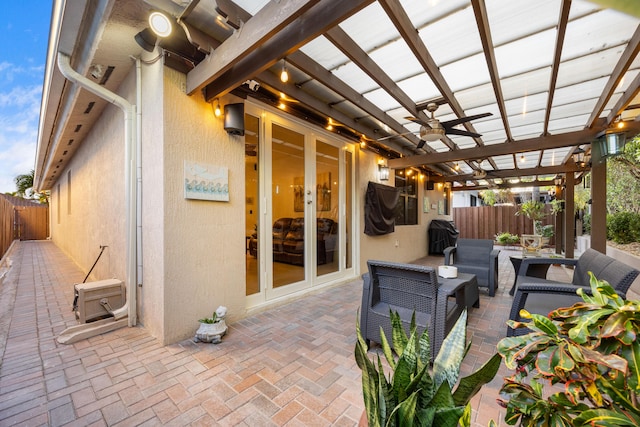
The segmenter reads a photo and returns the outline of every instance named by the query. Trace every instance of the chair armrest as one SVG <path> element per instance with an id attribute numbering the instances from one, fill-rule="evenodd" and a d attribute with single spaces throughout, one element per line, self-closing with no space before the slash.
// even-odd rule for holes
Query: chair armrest
<path id="1" fill-rule="evenodd" d="M 573 265 L 573 266 L 577 265 L 578 260 L 573 258 L 557 258 L 532 257 L 528 258 L 524 258 L 521 264 L 518 275 L 521 276 L 526 276 L 530 264 L 545 264 L 552 265 L 550 264 Z"/>
<path id="2" fill-rule="evenodd" d="M 360 328 L 362 335 L 366 340 L 367 334 L 367 327 L 368 311 L 370 304 L 370 291 L 371 281 L 369 273 L 362 274 L 363 284 L 362 298 L 360 310 Z"/>
<path id="3" fill-rule="evenodd" d="M 451 246 L 444 249 L 443 253 L 444 255 L 444 265 L 452 265 L 453 263 L 453 257 L 452 257 L 455 253 L 456 252 L 456 248 L 455 246 Z"/>
<path id="4" fill-rule="evenodd" d="M 561 295 L 577 295 L 577 289 L 581 288 L 590 294 L 590 288 L 580 287 L 570 284 L 565 284 L 554 282 L 550 282 L 548 283 L 524 283 L 518 284 L 510 312 L 509 319 L 511 320 L 520 321 L 520 312 L 526 305 L 527 298 L 530 294 Z M 514 329 L 508 328 L 507 336 L 513 336 L 515 333 Z"/>

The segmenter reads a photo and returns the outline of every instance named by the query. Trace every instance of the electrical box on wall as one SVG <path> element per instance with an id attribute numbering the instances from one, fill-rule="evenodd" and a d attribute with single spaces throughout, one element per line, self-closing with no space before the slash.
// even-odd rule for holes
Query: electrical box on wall
<path id="1" fill-rule="evenodd" d="M 111 311 L 122 307 L 125 302 L 125 287 L 123 281 L 116 279 L 107 279 L 107 280 L 78 284 L 74 286 L 75 293 L 74 308 L 77 320 L 81 323 L 87 323 L 105 318 L 111 316 Z"/>

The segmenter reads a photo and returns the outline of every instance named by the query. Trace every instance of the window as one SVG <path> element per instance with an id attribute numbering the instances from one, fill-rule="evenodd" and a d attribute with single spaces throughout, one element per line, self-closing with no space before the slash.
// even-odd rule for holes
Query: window
<path id="1" fill-rule="evenodd" d="M 415 225 L 418 223 L 417 219 L 418 208 L 417 185 L 418 174 L 413 169 L 406 169 L 402 170 L 395 170 L 395 187 L 400 189 L 400 195 L 396 209 L 396 216 L 395 225 Z"/>

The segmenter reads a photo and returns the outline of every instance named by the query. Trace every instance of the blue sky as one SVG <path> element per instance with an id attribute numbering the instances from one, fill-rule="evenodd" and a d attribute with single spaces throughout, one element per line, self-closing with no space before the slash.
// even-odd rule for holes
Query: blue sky
<path id="1" fill-rule="evenodd" d="M 0 193 L 16 191 L 14 179 L 17 175 L 29 173 L 35 166 L 35 155 L 43 79 L 45 66 L 52 4 L 54 0 L 22 0 L 13 2 L 3 2 L 0 17 Z"/>

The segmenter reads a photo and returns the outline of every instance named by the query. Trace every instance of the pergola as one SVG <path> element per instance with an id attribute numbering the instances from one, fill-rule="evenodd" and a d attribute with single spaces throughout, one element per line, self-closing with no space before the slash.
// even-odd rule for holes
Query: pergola
<path id="1" fill-rule="evenodd" d="M 332 124 L 334 131 L 385 157 L 390 168 L 420 168 L 436 180 L 450 183 L 452 191 L 508 186 L 508 178 L 526 178 L 529 185 L 554 185 L 561 178 L 568 210 L 573 212 L 573 188 L 587 170 L 592 170 L 593 216 L 592 246 L 604 252 L 606 241 L 606 171 L 601 142 L 608 133 L 623 134 L 628 138 L 640 132 L 638 92 L 640 88 L 640 7 L 612 1 L 603 5 L 584 0 L 340 0 L 193 0 L 189 2 L 146 0 L 142 9 L 137 2 L 115 2 L 111 23 L 107 26 L 95 51 L 95 62 L 113 64 L 106 87 L 117 87 L 126 74 L 130 55 L 140 55 L 142 38 L 162 46 L 166 64 L 187 73 L 186 93 L 202 91 L 211 102 L 228 93 L 254 98 L 324 127 Z M 55 165 L 64 164 L 76 148 L 70 145 L 56 148 L 52 163 L 43 164 L 39 153 L 36 170 L 39 189 L 55 182 Z M 150 10 L 165 12 L 178 26 L 173 38 L 149 40 L 147 17 Z M 439 122 L 461 121 L 444 135 L 432 138 L 429 107 Z M 89 94 L 81 94 L 96 109 L 104 108 L 105 100 L 91 100 Z M 576 150 L 586 153 L 592 162 L 575 162 Z M 70 137 L 80 137 L 84 129 L 66 129 Z M 466 122 L 460 118 L 477 115 L 483 116 Z M 288 71 L 288 81 L 281 79 L 282 70 Z M 76 102 L 77 110 L 88 103 Z"/>

